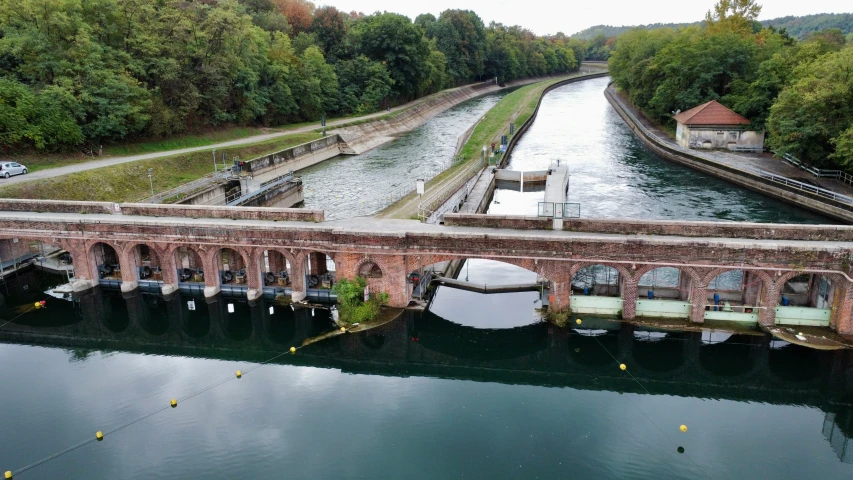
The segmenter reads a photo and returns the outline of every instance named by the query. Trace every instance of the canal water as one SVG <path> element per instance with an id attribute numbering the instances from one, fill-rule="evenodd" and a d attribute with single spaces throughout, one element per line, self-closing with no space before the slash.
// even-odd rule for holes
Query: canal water
<path id="1" fill-rule="evenodd" d="M 579 203 L 582 218 L 611 218 L 697 220 L 797 223 L 837 223 L 827 218 L 756 193 L 656 156 L 639 141 L 607 101 L 603 93 L 610 78 L 601 78 L 570 84 L 553 90 L 544 97 L 536 119 L 514 148 L 509 168 L 522 171 L 545 170 L 556 160 L 568 163 L 570 175 L 569 202 Z M 537 215 L 538 202 L 543 201 L 543 192 L 525 193 L 505 189 L 497 191 L 488 211 L 493 214 Z"/>
<path id="2" fill-rule="evenodd" d="M 458 138 L 509 92 L 501 91 L 467 101 L 439 114 L 421 126 L 384 145 L 358 156 L 339 156 L 298 172 L 304 183 L 304 202 L 306 208 L 325 209 L 326 220 L 371 215 L 382 210 L 404 195 L 414 190 L 416 179 L 429 179 L 448 168 L 453 159 Z"/>
<path id="3" fill-rule="evenodd" d="M 0 470 L 17 470 L 107 431 L 103 442 L 92 441 L 14 477 L 30 479 L 271 478 L 716 478 L 843 479 L 853 476 L 853 360 L 850 351 L 819 352 L 754 335 L 661 332 L 585 317 L 582 328 L 558 329 L 515 310 L 482 312 L 483 303 L 459 302 L 456 309 L 410 313 L 374 330 L 329 338 L 289 354 L 288 348 L 334 328 L 327 311 L 284 307 L 265 301 L 251 307 L 245 300 L 221 297 L 212 302 L 179 295 L 168 301 L 154 295 L 96 291 L 75 301 L 48 297 L 45 309 L 26 311 L 54 279 L 32 272 L 19 277 L 0 312 L 0 364 L 2 368 Z M 170 398 L 180 399 L 177 408 L 168 408 Z"/>

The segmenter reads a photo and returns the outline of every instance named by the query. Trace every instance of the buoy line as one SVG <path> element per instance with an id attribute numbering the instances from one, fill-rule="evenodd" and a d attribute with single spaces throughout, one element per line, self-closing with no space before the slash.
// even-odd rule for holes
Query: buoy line
<path id="1" fill-rule="evenodd" d="M 12 479 L 13 475 L 19 475 L 91 443 L 96 442 L 103 441 L 105 437 L 147 419 L 164 411 L 177 407 L 179 403 L 186 401 L 213 389 L 234 379 L 239 379 L 244 375 L 265 365 L 287 354 L 292 354 L 302 347 L 292 347 L 288 350 L 272 357 L 244 371 L 237 370 L 237 375 L 231 375 L 187 396 L 171 400 L 168 405 L 144 415 L 136 419 L 104 432 L 98 431 L 95 436 L 18 469 L 5 472 L 5 479 Z M 33 310 L 29 310 L 14 318 L 17 318 Z M 4 325 L 14 320 L 13 319 L 0 326 L 0 329 Z"/>
<path id="2" fill-rule="evenodd" d="M 618 360 L 594 335 L 593 338 L 601 347 L 619 366 L 620 370 L 626 372 L 648 395 L 652 395 L 647 388 L 628 370 L 626 365 Z M 645 418 L 670 442 L 677 444 L 669 435 L 648 416 L 644 410 L 632 402 L 632 406 L 642 413 Z M 678 448 L 678 452 L 686 456 L 697 469 L 710 479 L 713 478 L 700 466 L 692 458 L 689 454 L 685 453 L 683 447 L 679 446 Z M 679 429 L 683 432 L 687 431 L 687 425 L 680 425 Z M 730 478 L 734 478 L 723 465 L 723 469 Z"/>

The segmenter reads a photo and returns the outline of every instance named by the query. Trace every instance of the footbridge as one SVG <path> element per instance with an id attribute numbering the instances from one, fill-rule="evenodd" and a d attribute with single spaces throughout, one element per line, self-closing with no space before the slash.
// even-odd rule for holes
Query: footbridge
<path id="1" fill-rule="evenodd" d="M 411 274 L 427 266 L 448 260 L 485 259 L 516 265 L 548 279 L 549 308 L 560 312 L 575 306 L 632 319 L 638 316 L 681 317 L 699 323 L 709 320 L 752 322 L 767 326 L 778 324 L 829 326 L 844 334 L 853 334 L 853 279 L 850 275 L 853 227 L 702 222 L 572 220 L 558 230 L 534 218 L 479 215 L 448 217 L 444 226 L 413 221 L 360 218 L 324 223 L 322 211 L 291 209 L 2 200 L 0 204 L 0 238 L 53 245 L 69 252 L 73 260 L 76 290 L 86 290 L 106 281 L 118 282 L 126 293 L 152 283 L 167 296 L 180 289 L 196 289 L 211 297 L 223 290 L 244 293 L 251 301 L 261 297 L 268 286 L 282 285 L 296 302 L 306 297 L 309 288 L 327 288 L 338 278 L 366 277 L 371 290 L 389 292 L 391 305 L 404 308 L 412 298 Z M 679 272 L 677 283 L 668 290 L 648 288 L 648 274 L 663 267 Z M 591 288 L 578 284 L 577 275 L 601 266 L 615 273 L 605 282 L 599 281 Z M 722 290 L 715 283 L 720 275 L 736 271 L 743 275 L 739 287 Z M 716 309 L 716 296 L 724 296 L 736 308 Z"/>

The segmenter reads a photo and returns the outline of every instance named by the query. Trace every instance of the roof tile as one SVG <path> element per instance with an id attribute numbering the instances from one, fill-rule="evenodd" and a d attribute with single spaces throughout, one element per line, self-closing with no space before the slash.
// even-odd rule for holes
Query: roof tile
<path id="1" fill-rule="evenodd" d="M 676 121 L 685 125 L 746 125 L 751 124 L 749 120 L 714 100 L 673 116 Z"/>

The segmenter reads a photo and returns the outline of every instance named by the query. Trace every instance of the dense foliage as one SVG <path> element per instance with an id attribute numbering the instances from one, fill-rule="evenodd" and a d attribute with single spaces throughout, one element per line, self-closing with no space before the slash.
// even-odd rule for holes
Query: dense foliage
<path id="1" fill-rule="evenodd" d="M 853 33 L 853 13 L 841 13 L 837 14 L 815 14 L 798 17 L 792 16 L 781 17 L 773 19 L 759 21 L 764 28 L 772 26 L 778 30 L 784 30 L 790 35 L 796 38 L 803 39 L 813 33 L 837 28 L 847 35 Z M 704 20 L 691 23 L 670 23 L 664 24 L 660 23 L 635 26 L 621 26 L 599 25 L 594 26 L 572 35 L 572 39 L 591 40 L 598 36 L 602 36 L 606 38 L 615 37 L 634 29 L 641 28 L 648 30 L 652 30 L 664 28 L 676 29 L 692 26 L 703 26 Z"/>
<path id="2" fill-rule="evenodd" d="M 768 130 L 768 145 L 781 152 L 791 153 L 813 165 L 853 170 L 853 76 L 849 71 L 853 62 L 853 45 L 848 45 L 842 32 L 838 29 L 813 33 L 801 41 L 771 27 L 764 28 L 754 21 L 761 8 L 751 0 L 720 0 L 702 26 L 693 26 L 681 29 L 631 30 L 619 37 L 609 61 L 611 73 L 615 82 L 636 106 L 661 123 L 672 123 L 672 114 L 711 100 L 717 100 L 750 119 L 755 128 Z"/>
<path id="3" fill-rule="evenodd" d="M 374 319 L 379 315 L 382 306 L 387 305 L 390 296 L 385 292 L 373 292 L 368 300 L 364 302 L 364 291 L 367 285 L 365 277 L 357 277 L 353 280 L 341 279 L 334 285 L 333 290 L 337 297 L 339 308 L 340 321 L 350 324 L 361 323 Z"/>
<path id="4" fill-rule="evenodd" d="M 29 147 L 52 150 L 175 133 L 226 124 L 278 125 L 298 121 L 317 121 L 321 116 L 371 112 L 452 86 L 496 77 L 503 82 L 525 77 L 574 71 L 585 54 L 585 43 L 562 36 L 541 38 L 522 28 L 494 24 L 487 26 L 473 11 L 447 10 L 438 17 L 426 14 L 415 21 L 393 13 L 344 13 L 329 5 L 318 8 L 304 0 L 0 0 L 0 147 Z"/>

